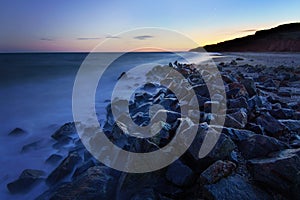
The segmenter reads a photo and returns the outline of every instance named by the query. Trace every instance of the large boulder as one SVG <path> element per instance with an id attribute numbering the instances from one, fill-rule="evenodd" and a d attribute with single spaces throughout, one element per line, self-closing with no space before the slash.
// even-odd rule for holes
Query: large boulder
<path id="1" fill-rule="evenodd" d="M 224 200 L 241 199 L 246 200 L 261 199 L 263 200 L 272 198 L 269 195 L 258 188 L 254 186 L 247 182 L 244 178 L 239 175 L 233 175 L 226 178 L 221 179 L 220 181 L 214 184 L 206 185 L 204 186 L 204 190 L 203 194 L 206 199 L 217 200 Z"/>
<path id="2" fill-rule="evenodd" d="M 230 161 L 224 161 L 218 160 L 220 161 L 217 161 L 210 166 L 203 172 L 201 173 L 200 178 L 200 183 L 203 184 L 212 184 L 217 182 L 221 179 L 228 176 L 235 170 L 236 166 L 237 165 Z"/>
<path id="3" fill-rule="evenodd" d="M 265 158 L 249 160 L 248 165 L 250 172 L 252 173 L 253 179 L 266 187 L 279 191 L 288 198 L 293 199 L 300 199 L 300 165 L 300 149 L 287 149 L 282 151 L 276 152 L 272 154 Z"/>
<path id="4" fill-rule="evenodd" d="M 269 153 L 289 148 L 288 147 L 288 145 L 274 138 L 267 136 L 263 135 L 255 134 L 238 142 L 238 147 L 244 157 L 244 158 L 248 159 L 261 157 L 266 156 L 269 154 Z"/>
<path id="5" fill-rule="evenodd" d="M 222 160 L 227 159 L 230 155 L 230 154 L 235 147 L 235 145 L 233 141 L 229 137 L 222 133 L 218 132 L 212 128 L 209 128 L 206 123 L 204 123 L 199 125 L 198 133 L 197 134 L 194 140 L 191 145 L 187 151 L 184 155 L 183 159 L 185 159 L 187 164 L 195 171 L 199 171 L 201 172 L 214 162 L 218 160 Z M 209 133 L 210 135 L 208 143 L 212 140 L 216 141 L 216 143 L 212 149 L 210 150 L 211 145 L 207 144 L 203 144 L 204 139 Z M 203 157 L 199 158 L 199 153 L 200 149 L 203 145 L 203 151 L 209 151 L 207 155 Z M 192 128 L 197 128 L 196 126 L 194 127 L 189 127 Z"/>
<path id="6" fill-rule="evenodd" d="M 78 200 L 83 199 L 100 199 L 107 200 L 114 199 L 115 195 L 116 185 L 116 181 L 110 173 L 110 169 L 105 166 L 97 166 L 90 168 L 84 173 L 72 182 L 63 184 L 57 187 L 51 189 L 47 191 L 41 195 L 37 198 L 38 200 L 51 199 L 55 199 L 59 200 L 66 199 Z"/>
<path id="7" fill-rule="evenodd" d="M 175 185 L 181 187 L 186 187 L 192 185 L 195 180 L 195 176 L 193 172 L 189 167 L 184 164 L 179 160 L 177 160 L 169 166 L 166 172 L 166 179 Z"/>
<path id="8" fill-rule="evenodd" d="M 267 134 L 273 137 L 278 137 L 284 134 L 287 129 L 287 127 L 282 123 L 278 120 L 273 117 L 267 112 L 263 112 L 260 116 L 256 118 L 256 123 L 259 125 L 263 127 Z"/>
<path id="9" fill-rule="evenodd" d="M 66 177 L 71 174 L 71 173 L 75 167 L 81 160 L 81 158 L 77 152 L 72 152 L 64 159 L 56 169 L 54 169 L 47 178 L 46 180 L 47 184 L 51 184 L 50 185 L 58 183 L 60 181 Z"/>
<path id="10" fill-rule="evenodd" d="M 12 194 L 23 193 L 27 192 L 34 187 L 37 183 L 41 181 L 43 176 L 45 175 L 45 172 L 40 170 L 29 169 L 25 169 L 21 174 L 18 179 L 12 182 L 7 184 L 7 187 L 8 189 Z"/>

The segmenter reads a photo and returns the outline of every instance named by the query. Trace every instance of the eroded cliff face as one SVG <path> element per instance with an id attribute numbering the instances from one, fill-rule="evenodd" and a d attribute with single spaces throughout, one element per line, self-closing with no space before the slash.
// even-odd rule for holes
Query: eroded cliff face
<path id="1" fill-rule="evenodd" d="M 244 51 L 253 52 L 300 52 L 300 23 L 293 23 L 289 24 L 281 25 L 277 27 L 270 29 L 266 30 L 258 31 L 253 35 L 248 36 L 227 41 L 211 45 L 207 45 L 203 47 L 206 51 L 213 52 L 246 52 Z M 202 48 L 195 48 L 190 51 L 198 51 Z"/>

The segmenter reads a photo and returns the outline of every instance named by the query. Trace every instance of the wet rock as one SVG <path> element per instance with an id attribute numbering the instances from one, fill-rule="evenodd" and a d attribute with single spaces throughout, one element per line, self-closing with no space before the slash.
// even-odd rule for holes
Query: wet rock
<path id="1" fill-rule="evenodd" d="M 256 88 L 253 78 L 249 77 L 247 77 L 243 79 L 242 78 L 241 82 L 245 87 L 250 97 L 251 97 L 257 94 L 256 92 Z"/>
<path id="2" fill-rule="evenodd" d="M 23 193 L 27 192 L 34 187 L 37 183 L 41 181 L 43 176 L 45 173 L 44 171 L 31 169 L 25 169 L 21 174 L 18 179 L 12 182 L 7 184 L 7 187 L 8 189 L 12 194 Z"/>
<path id="3" fill-rule="evenodd" d="M 274 153 L 265 158 L 259 159 L 254 159 L 249 161 L 248 166 L 253 177 L 253 179 L 268 188 L 272 188 L 276 190 L 276 191 L 280 191 L 283 195 L 290 199 L 300 199 L 299 189 L 300 191 L 300 173 L 299 175 L 300 167 L 300 149 L 287 149 L 282 151 Z"/>
<path id="4" fill-rule="evenodd" d="M 70 174 L 81 159 L 81 158 L 77 152 L 72 152 L 74 153 L 70 153 L 67 158 L 64 159 L 56 169 L 54 169 L 47 178 L 46 180 L 47 184 L 52 185 L 57 183 L 69 175 L 71 175 Z"/>
<path id="5" fill-rule="evenodd" d="M 226 178 L 221 179 L 220 181 L 214 184 L 206 185 L 204 187 L 204 197 L 208 199 L 219 200 L 225 200 L 240 199 L 247 200 L 260 199 L 264 200 L 267 199 L 271 199 L 271 198 L 268 194 L 253 186 L 249 183 L 242 177 L 239 175 L 233 175 Z"/>
<path id="6" fill-rule="evenodd" d="M 115 198 L 116 182 L 114 178 L 110 173 L 109 168 L 104 166 L 96 166 L 91 168 L 90 168 L 83 174 L 73 181 L 69 183 L 63 184 L 55 188 L 50 189 L 41 195 L 37 198 L 38 200 L 49 199 L 70 199 L 74 200 L 87 199 L 98 199 L 109 200 Z"/>
<path id="7" fill-rule="evenodd" d="M 276 137 L 280 136 L 284 134 L 286 130 L 287 129 L 285 125 L 273 117 L 267 112 L 264 112 L 258 117 L 256 119 L 257 124 L 263 127 L 267 134 L 271 136 Z"/>
<path id="8" fill-rule="evenodd" d="M 37 140 L 37 141 L 27 144 L 23 146 L 21 151 L 22 153 L 26 153 L 30 151 L 33 151 L 41 149 L 44 145 L 43 144 L 43 140 Z"/>
<path id="9" fill-rule="evenodd" d="M 28 133 L 24 130 L 20 128 L 15 128 L 15 129 L 11 131 L 8 135 L 13 136 L 19 136 L 27 134 Z"/>
<path id="10" fill-rule="evenodd" d="M 58 162 L 64 157 L 58 154 L 53 154 L 51 155 L 47 158 L 45 162 L 48 164 L 52 164 L 53 165 L 58 163 Z"/>
<path id="11" fill-rule="evenodd" d="M 168 166 L 168 168 L 166 172 L 166 179 L 175 185 L 181 187 L 185 187 L 189 186 L 193 184 L 195 180 L 195 177 L 193 171 L 187 166 L 183 164 L 180 160 L 176 160 L 175 162 Z"/>
<path id="12" fill-rule="evenodd" d="M 51 137 L 55 139 L 56 140 L 62 140 L 68 138 L 70 138 L 70 136 L 77 133 L 76 129 L 75 124 L 74 122 L 68 122 L 70 123 L 66 123 L 57 130 Z"/>
<path id="13" fill-rule="evenodd" d="M 230 63 L 230 65 L 235 65 L 233 66 L 237 65 L 237 62 L 234 60 L 232 60 Z"/>
<path id="14" fill-rule="evenodd" d="M 122 72 L 118 78 L 116 79 L 119 80 L 123 77 L 127 77 L 126 72 Z"/>
<path id="15" fill-rule="evenodd" d="M 89 169 L 90 168 L 95 166 L 95 163 L 91 160 L 90 160 L 86 162 L 82 164 L 82 165 L 77 168 L 76 169 L 72 177 L 73 178 L 75 178 L 79 176 Z"/>
<path id="16" fill-rule="evenodd" d="M 247 159 L 262 157 L 267 156 L 269 153 L 285 149 L 289 148 L 288 147 L 288 145 L 274 138 L 268 136 L 255 134 L 243 140 L 238 143 L 238 147 L 244 157 Z"/>
<path id="17" fill-rule="evenodd" d="M 235 170 L 236 166 L 237 165 L 232 162 L 228 161 L 224 161 L 218 160 L 220 161 L 217 161 L 210 166 L 203 172 L 201 173 L 200 178 L 200 182 L 203 184 L 212 184 L 217 182 L 221 179 L 228 176 Z"/>
<path id="18" fill-rule="evenodd" d="M 235 61 L 241 61 L 245 59 L 239 57 L 235 59 L 237 60 Z"/>

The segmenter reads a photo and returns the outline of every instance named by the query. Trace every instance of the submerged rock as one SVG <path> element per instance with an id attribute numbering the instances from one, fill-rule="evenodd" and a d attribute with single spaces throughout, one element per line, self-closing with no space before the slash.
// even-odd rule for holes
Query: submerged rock
<path id="1" fill-rule="evenodd" d="M 27 192 L 35 186 L 38 182 L 42 180 L 43 175 L 45 175 L 45 172 L 40 170 L 29 169 L 25 169 L 21 174 L 18 179 L 12 182 L 7 184 L 7 187 L 8 189 L 12 194 L 23 193 Z"/>
<path id="2" fill-rule="evenodd" d="M 68 176 L 72 172 L 75 167 L 75 166 L 81 159 L 81 158 L 77 152 L 72 152 L 74 153 L 70 153 L 67 158 L 65 158 L 55 170 L 51 172 L 51 173 L 47 178 L 46 180 L 47 184 L 51 184 L 49 185 L 55 184 L 62 180 L 64 178 Z"/>
<path id="3" fill-rule="evenodd" d="M 28 133 L 24 130 L 20 128 L 15 128 L 15 129 L 11 131 L 8 135 L 13 136 L 19 136 L 27 134 Z"/>

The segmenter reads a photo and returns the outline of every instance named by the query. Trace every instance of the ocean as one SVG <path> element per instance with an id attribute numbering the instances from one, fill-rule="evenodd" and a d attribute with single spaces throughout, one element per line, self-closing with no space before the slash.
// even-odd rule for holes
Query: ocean
<path id="1" fill-rule="evenodd" d="M 88 53 L 13 53 L 11 54 L 0 54 L 0 89 L 1 93 L 0 104 L 1 111 L 0 118 L 1 122 L 0 131 L 0 150 L 1 154 L 0 161 L 0 168 L 1 172 L 0 183 L 0 199 L 31 199 L 45 190 L 46 185 L 40 185 L 30 192 L 25 195 L 10 195 L 6 188 L 7 183 L 14 181 L 21 173 L 25 169 L 41 169 L 47 172 L 53 170 L 53 166 L 46 165 L 45 161 L 51 154 L 55 153 L 66 154 L 64 150 L 54 150 L 51 146 L 53 143 L 50 136 L 64 123 L 73 121 L 72 110 L 72 96 L 73 86 L 77 72 Z M 99 122 L 105 120 L 105 108 L 109 102 L 112 90 L 122 72 L 125 72 L 136 66 L 149 63 L 153 63 L 163 65 L 167 65 L 177 60 L 179 62 L 186 62 L 185 58 L 195 63 L 199 63 L 208 59 L 208 55 L 194 52 L 181 52 L 175 53 L 159 52 L 135 53 L 126 53 L 113 62 L 107 69 L 101 79 L 101 87 L 99 87 L 95 98 Z M 13 137 L 8 135 L 14 128 L 20 128 L 24 130 L 28 133 L 23 137 Z M 99 53 L 98 67 L 104 67 L 101 61 L 109 58 L 114 57 L 114 53 Z M 24 145 L 35 143 L 36 141 L 39 145 L 30 145 L 33 147 L 27 152 L 22 151 Z"/>

